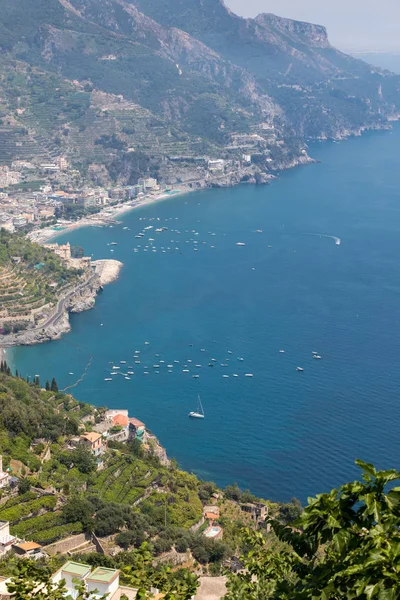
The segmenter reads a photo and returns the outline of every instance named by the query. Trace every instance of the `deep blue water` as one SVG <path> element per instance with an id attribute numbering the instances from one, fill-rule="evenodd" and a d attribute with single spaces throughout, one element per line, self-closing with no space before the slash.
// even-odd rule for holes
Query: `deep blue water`
<path id="1" fill-rule="evenodd" d="M 72 332 L 59 341 L 13 351 L 12 360 L 23 374 L 40 374 L 42 381 L 55 375 L 61 388 L 79 377 L 91 355 L 94 359 L 85 379 L 74 391 L 77 398 L 108 407 L 129 407 L 130 413 L 145 421 L 183 467 L 222 485 L 235 481 L 263 497 L 282 500 L 324 492 L 358 475 L 353 461 L 357 456 L 385 468 L 398 467 L 400 406 L 400 126 L 392 132 L 376 132 L 346 142 L 317 144 L 310 150 L 322 163 L 284 172 L 279 180 L 267 187 L 243 186 L 182 196 L 131 212 L 117 228 L 83 228 L 60 238 L 85 247 L 86 253 L 123 260 L 125 266 L 119 280 L 105 289 L 94 310 L 71 317 Z M 135 375 L 128 381 L 120 374 L 107 383 L 111 360 L 123 369 L 133 364 Z M 203 421 L 188 420 L 188 412 L 195 409 L 200 392 L 206 415 Z M 142 240 L 134 237 L 148 225 L 169 227 L 162 234 L 150 229 Z M 141 365 L 133 363 L 134 350 L 141 350 Z M 143 252 L 143 247 L 152 243 L 158 251 Z M 312 360 L 313 350 L 321 355 L 323 360 Z M 323 235 L 340 237 L 341 245 Z M 208 367 L 211 358 L 217 358 L 216 367 Z M 161 252 L 161 246 L 179 249 Z M 152 364 L 161 364 L 158 375 Z M 191 373 L 182 373 L 186 363 Z M 140 252 L 132 251 L 140 243 Z M 167 364 L 174 364 L 169 374 Z"/>

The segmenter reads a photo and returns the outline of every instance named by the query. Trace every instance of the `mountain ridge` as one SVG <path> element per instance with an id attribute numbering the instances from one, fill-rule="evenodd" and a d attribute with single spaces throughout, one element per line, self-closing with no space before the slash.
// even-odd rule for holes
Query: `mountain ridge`
<path id="1" fill-rule="evenodd" d="M 400 111 L 400 77 L 343 54 L 331 46 L 324 26 L 283 18 L 267 13 L 248 19 L 237 16 L 219 0 L 195 0 L 189 4 L 179 0 L 39 0 L 33 4 L 25 0 L 14 6 L 0 0 L 0 25 L 3 68 L 0 73 L 7 101 L 0 104 L 3 122 L 10 128 L 27 126 L 32 137 L 45 134 L 57 147 L 54 152 L 68 155 L 82 173 L 91 163 L 108 166 L 119 160 L 117 153 L 96 144 L 103 134 L 116 135 L 125 149 L 131 147 L 153 157 L 153 168 L 162 179 L 162 159 L 178 156 L 210 156 L 240 160 L 242 151 L 263 156 L 259 169 L 266 172 L 280 169 L 300 161 L 308 139 L 342 138 L 369 128 L 389 127 L 389 119 L 396 118 Z M 71 103 L 64 102 L 55 120 L 46 113 L 46 99 L 37 108 L 37 96 L 31 90 L 32 73 L 38 71 L 51 87 L 50 95 L 56 104 L 61 81 L 70 86 Z M 99 92 L 113 96 L 110 109 L 97 107 L 95 94 Z M 117 109 L 118 97 L 123 108 Z"/>

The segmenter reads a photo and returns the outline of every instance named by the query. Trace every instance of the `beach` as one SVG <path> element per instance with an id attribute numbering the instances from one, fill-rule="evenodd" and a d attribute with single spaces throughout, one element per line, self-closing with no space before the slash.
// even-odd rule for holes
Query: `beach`
<path id="1" fill-rule="evenodd" d="M 138 198 L 111 206 L 106 207 L 96 214 L 84 217 L 78 221 L 59 221 L 59 225 L 31 231 L 28 235 L 31 241 L 41 244 L 45 243 L 58 235 L 83 227 L 91 227 L 89 226 L 102 227 L 115 223 L 118 218 L 133 210 L 159 202 L 170 198 L 189 193 L 194 190 L 189 188 L 185 189 L 175 189 L 168 192 L 164 192 L 155 194 L 148 194 Z"/>

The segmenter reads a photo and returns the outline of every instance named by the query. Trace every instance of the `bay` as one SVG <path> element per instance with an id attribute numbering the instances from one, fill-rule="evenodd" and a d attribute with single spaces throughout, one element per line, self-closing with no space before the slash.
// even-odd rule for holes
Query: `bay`
<path id="1" fill-rule="evenodd" d="M 79 229 L 60 236 L 57 241 L 81 245 L 96 258 L 116 258 L 125 264 L 118 281 L 99 294 L 94 310 L 71 316 L 72 331 L 57 342 L 9 350 L 8 357 L 23 375 L 40 374 L 42 383 L 54 376 L 62 389 L 79 379 L 92 359 L 83 380 L 71 391 L 80 400 L 116 408 L 129 408 L 130 414 L 142 419 L 184 468 L 221 485 L 235 482 L 261 496 L 282 501 L 326 491 L 358 475 L 353 459 L 358 457 L 384 468 L 398 467 L 400 316 L 400 153 L 400 127 L 396 125 L 393 132 L 375 132 L 340 143 L 313 144 L 311 154 L 322 162 L 282 173 L 279 180 L 266 187 L 248 186 L 200 192 L 171 199 L 127 213 L 119 227 Z M 188 420 L 188 411 L 195 410 L 199 393 L 207 416 L 204 420 Z M 134 376 L 109 375 L 113 365 L 123 372 L 133 366 Z M 135 362 L 135 350 L 140 350 L 140 364 Z M 317 351 L 322 360 L 312 358 Z M 143 239 L 134 237 L 144 231 Z"/>

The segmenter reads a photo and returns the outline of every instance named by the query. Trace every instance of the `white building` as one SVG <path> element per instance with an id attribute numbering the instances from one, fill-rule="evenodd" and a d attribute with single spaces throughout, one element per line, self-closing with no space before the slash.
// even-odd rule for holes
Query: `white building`
<path id="1" fill-rule="evenodd" d="M 4 488 L 9 486 L 11 478 L 8 472 L 4 472 L 3 469 L 2 457 L 0 454 L 0 489 Z"/>
<path id="2" fill-rule="evenodd" d="M 217 159 L 215 160 L 209 160 L 208 163 L 208 170 L 212 172 L 219 171 L 224 171 L 225 161 L 221 159 Z"/>
<path id="3" fill-rule="evenodd" d="M 0 521 L 0 557 L 6 553 L 11 550 L 12 546 L 18 539 L 14 536 L 10 535 L 9 525 L 9 521 Z"/>
<path id="4" fill-rule="evenodd" d="M 108 600 L 116 600 L 119 596 L 119 570 L 99 567 L 91 571 L 91 567 L 85 564 L 68 561 L 52 576 L 53 583 L 57 584 L 64 580 L 68 596 L 75 600 L 78 596 L 77 584 L 84 583 L 87 591 L 92 593 L 96 592 L 92 597 L 99 598 L 104 597 Z"/>
<path id="5" fill-rule="evenodd" d="M 138 185 L 142 186 L 143 187 L 143 191 L 151 191 L 159 188 L 156 178 L 139 178 L 138 181 Z"/>

